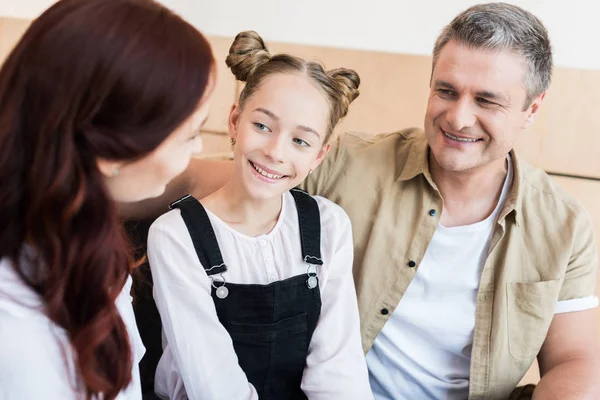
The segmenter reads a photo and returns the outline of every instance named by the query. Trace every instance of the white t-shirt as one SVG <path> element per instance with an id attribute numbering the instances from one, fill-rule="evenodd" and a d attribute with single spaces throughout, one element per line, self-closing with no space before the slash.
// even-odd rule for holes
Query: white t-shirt
<path id="1" fill-rule="evenodd" d="M 80 400 L 85 398 L 85 391 L 81 391 L 80 382 L 74 371 L 74 356 L 66 333 L 46 316 L 40 296 L 23 282 L 7 259 L 1 259 L 0 264 L 0 400 Z M 132 374 L 133 381 L 130 386 L 119 394 L 116 400 L 141 400 L 141 391 L 138 364 L 144 354 L 145 350 L 138 332 L 132 306 L 130 292 L 132 281 L 130 276 L 115 303 L 128 330 L 134 360 Z"/>
<path id="2" fill-rule="evenodd" d="M 429 245 L 420 266 L 398 306 L 376 339 L 373 346 L 367 355 L 367 361 L 371 385 L 376 399 L 436 399 L 463 400 L 468 398 L 470 364 L 476 311 L 476 300 L 481 274 L 487 255 L 496 218 L 507 195 L 509 184 L 512 180 L 512 166 L 508 155 L 508 172 L 498 204 L 492 214 L 483 221 L 471 225 L 446 228 L 439 224 Z M 597 306 L 597 297 L 558 302 L 556 312 L 577 311 Z"/>
<path id="3" fill-rule="evenodd" d="M 148 240 L 148 253 L 154 284 L 154 296 L 163 324 L 163 353 L 156 372 L 155 389 L 157 394 L 173 399 L 257 399 L 257 394 L 239 365 L 230 335 L 219 321 L 211 294 L 211 282 L 199 261 L 189 234 L 179 209 L 175 209 L 157 219 L 150 229 Z M 352 274 L 353 247 L 350 220 L 339 206 L 321 197 L 314 197 L 318 204 L 321 218 L 321 253 L 324 265 L 318 268 L 319 287 L 322 303 L 320 318 L 311 340 L 301 386 L 309 400 L 322 399 L 366 400 L 372 398 L 364 356 L 360 340 L 358 309 Z M 216 235 L 223 258 L 229 268 L 224 274 L 227 282 L 242 284 L 266 284 L 307 273 L 307 266 L 303 261 L 296 204 L 290 193 L 284 193 L 281 213 L 275 227 L 268 234 L 252 237 L 237 232 L 208 210 L 208 215 Z"/>

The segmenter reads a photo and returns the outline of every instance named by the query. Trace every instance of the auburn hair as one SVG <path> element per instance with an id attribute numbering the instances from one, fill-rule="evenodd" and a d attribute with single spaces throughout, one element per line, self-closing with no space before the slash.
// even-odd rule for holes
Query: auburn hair
<path id="1" fill-rule="evenodd" d="M 205 37 L 187 22 L 157 2 L 149 0 L 60 0 L 33 21 L 0 70 L 0 258 L 7 258 L 25 283 L 38 293 L 51 320 L 66 331 L 74 352 L 74 360 L 80 382 L 84 385 L 87 398 L 113 399 L 132 381 L 132 352 L 127 331 L 114 303 L 128 278 L 132 264 L 131 251 L 121 227 L 116 206 L 109 194 L 97 165 L 97 159 L 133 160 L 149 154 L 195 111 L 209 85 L 214 69 L 214 60 L 210 46 Z"/>

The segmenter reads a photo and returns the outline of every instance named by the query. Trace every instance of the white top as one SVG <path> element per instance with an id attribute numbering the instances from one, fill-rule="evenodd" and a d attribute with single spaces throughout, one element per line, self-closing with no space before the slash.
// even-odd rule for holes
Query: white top
<path id="1" fill-rule="evenodd" d="M 512 177 L 512 168 L 509 155 L 508 172 L 498 204 L 494 212 L 483 221 L 470 225 L 447 228 L 439 224 L 429 245 L 420 266 L 398 306 L 376 339 L 372 348 L 367 355 L 371 386 L 376 399 L 468 399 L 470 363 L 476 312 L 476 299 L 482 270 L 485 262 L 497 215 L 505 200 Z M 598 298 L 592 297 L 584 299 L 558 301 L 556 312 L 574 311 L 596 307 Z"/>
<path id="2" fill-rule="evenodd" d="M 239 365 L 230 336 L 218 319 L 211 293 L 211 282 L 199 261 L 179 209 L 175 209 L 157 219 L 150 229 L 148 240 L 148 254 L 154 282 L 154 297 L 162 319 L 164 352 L 158 366 L 155 384 L 156 394 L 171 399 L 197 399 L 223 400 L 257 399 L 257 394 Z M 340 207 L 322 197 L 315 197 L 321 213 L 321 249 L 324 265 L 318 268 L 319 286 L 322 300 L 321 315 L 311 340 L 301 387 L 309 399 L 332 399 L 361 400 L 372 399 L 366 366 L 360 340 L 358 310 L 352 274 L 353 245 L 349 218 Z M 207 210 L 228 270 L 225 274 L 227 282 L 245 284 L 266 284 L 306 273 L 308 267 L 302 260 L 298 219 L 295 203 L 291 193 L 284 193 L 280 217 L 273 230 L 267 234 L 251 238 L 238 232 Z"/>
<path id="3" fill-rule="evenodd" d="M 81 383 L 74 371 L 74 356 L 65 331 L 50 320 L 45 314 L 41 298 L 21 280 L 7 259 L 1 259 L 0 264 L 0 400 L 76 400 L 85 399 L 85 391 L 81 389 Z M 131 300 L 130 292 L 132 281 L 130 276 L 117 300 L 116 304 L 129 333 L 133 357 L 132 384 L 118 395 L 117 400 L 141 400 L 141 391 L 138 364 L 145 352 L 135 321 Z"/>

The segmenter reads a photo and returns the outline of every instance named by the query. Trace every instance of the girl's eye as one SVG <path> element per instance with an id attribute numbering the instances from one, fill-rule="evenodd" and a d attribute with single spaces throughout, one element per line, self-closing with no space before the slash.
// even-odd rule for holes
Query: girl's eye
<path id="1" fill-rule="evenodd" d="M 299 138 L 294 138 L 293 141 L 296 144 L 302 147 L 310 147 L 310 144 L 304 140 Z"/>
<path id="2" fill-rule="evenodd" d="M 269 130 L 269 128 L 265 125 L 261 123 L 257 122 L 254 122 L 253 124 L 256 129 L 263 132 L 268 132 Z"/>

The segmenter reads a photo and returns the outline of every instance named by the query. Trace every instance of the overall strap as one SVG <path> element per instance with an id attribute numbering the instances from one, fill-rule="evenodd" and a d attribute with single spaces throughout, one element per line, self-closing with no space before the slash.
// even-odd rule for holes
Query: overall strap
<path id="1" fill-rule="evenodd" d="M 186 225 L 198 257 L 207 275 L 211 275 L 220 274 L 228 270 L 224 262 L 219 247 L 214 230 L 205 209 L 197 199 L 190 195 L 187 195 L 179 199 L 169 205 L 169 209 L 178 208 L 181 210 L 181 215 Z"/>
<path id="2" fill-rule="evenodd" d="M 301 240 L 302 254 L 304 261 L 310 264 L 319 265 L 323 265 L 320 248 L 321 242 L 321 232 L 320 213 L 317 201 L 307 193 L 298 188 L 294 188 L 290 191 L 296 203 L 298 215 Z"/>

